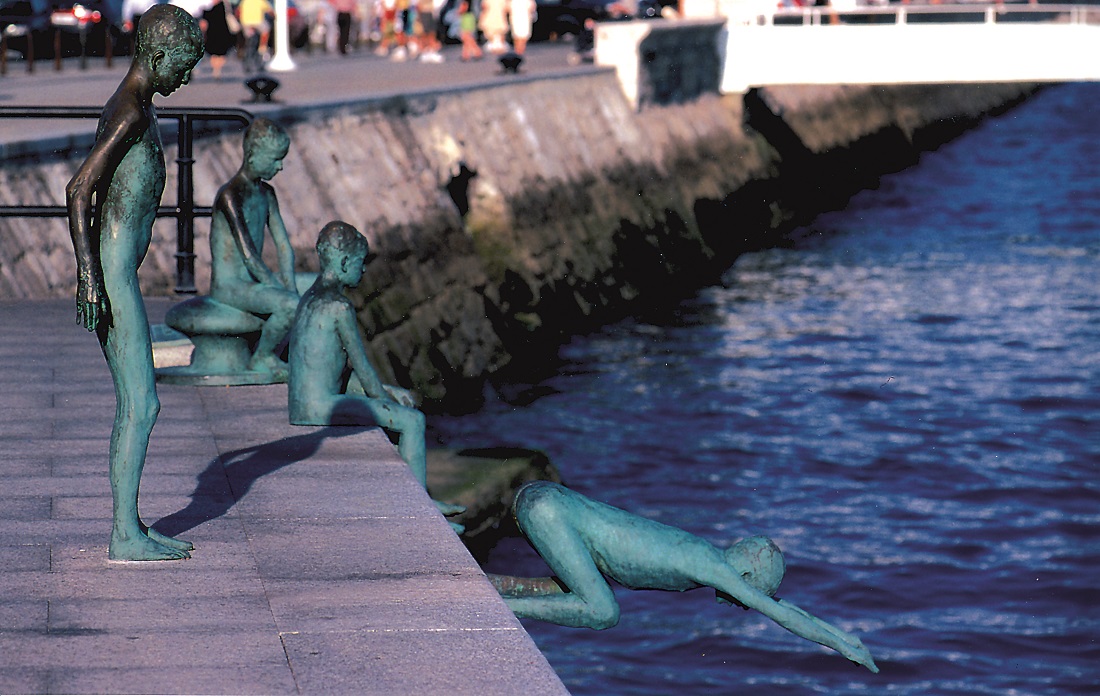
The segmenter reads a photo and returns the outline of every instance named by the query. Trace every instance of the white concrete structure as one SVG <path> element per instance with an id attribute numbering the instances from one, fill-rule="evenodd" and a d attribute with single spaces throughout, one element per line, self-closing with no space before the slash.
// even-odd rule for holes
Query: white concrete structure
<path id="1" fill-rule="evenodd" d="M 642 43 L 652 37 L 671 39 L 671 49 L 677 53 L 694 47 L 707 35 L 706 30 L 711 29 L 710 40 L 713 41 L 715 31 L 722 25 L 723 19 L 716 17 L 699 19 L 681 19 L 675 20 L 655 19 L 599 23 L 596 28 L 595 63 L 615 68 L 625 96 L 634 107 L 639 106 L 639 93 L 645 81 L 645 64 L 652 63 L 653 55 L 643 55 Z M 678 66 L 682 69 L 691 70 L 695 66 Z M 716 51 L 721 47 L 715 46 Z"/>
<path id="2" fill-rule="evenodd" d="M 1024 5 L 900 5 L 887 8 L 865 8 L 848 12 L 830 12 L 828 8 L 809 8 L 772 14 L 742 13 L 730 16 L 721 91 L 729 93 L 742 92 L 751 87 L 786 84 L 879 84 L 981 82 L 1059 82 L 1100 80 L 1100 8 L 1086 6 Z"/>

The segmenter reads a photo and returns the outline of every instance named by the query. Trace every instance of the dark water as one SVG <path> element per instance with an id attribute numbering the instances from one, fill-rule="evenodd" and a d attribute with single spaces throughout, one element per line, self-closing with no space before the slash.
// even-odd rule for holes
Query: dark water
<path id="1" fill-rule="evenodd" d="M 745 255 L 728 271 L 721 287 L 706 288 L 661 322 L 624 322 L 565 346 L 563 369 L 537 387 L 551 393 L 520 409 L 497 403 L 472 416 L 434 421 L 436 435 L 450 444 L 481 445 L 506 442 L 544 449 L 562 470 L 568 485 L 592 497 L 689 530 L 721 545 L 756 532 L 774 537 L 788 558 L 788 573 L 778 594 L 862 637 L 883 671 L 876 676 L 750 612 L 718 606 L 710 593 L 616 592 L 624 611 L 619 627 L 602 632 L 525 624 L 573 694 L 1035 694 L 1100 693 L 1100 110 L 1100 85 L 1056 86 L 934 153 L 802 231 L 795 248 Z M 489 562 L 497 572 L 534 571 L 520 541 L 497 548 Z"/>

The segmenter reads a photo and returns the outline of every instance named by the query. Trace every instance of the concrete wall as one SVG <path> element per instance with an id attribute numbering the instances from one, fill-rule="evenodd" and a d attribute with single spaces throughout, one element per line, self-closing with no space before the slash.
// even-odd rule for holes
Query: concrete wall
<path id="1" fill-rule="evenodd" d="M 704 95 L 691 102 L 634 110 L 611 72 L 562 80 L 547 80 L 305 115 L 289 125 L 294 145 L 275 184 L 303 270 L 316 270 L 312 245 L 322 224 L 339 217 L 359 227 L 381 255 L 353 296 L 382 376 L 419 390 L 436 406 L 474 406 L 488 378 L 509 377 L 545 363 L 565 336 L 678 297 L 718 277 L 740 252 L 772 243 L 779 233 L 870 184 L 880 174 L 915 162 L 918 151 L 959 133 L 983 114 L 1023 97 L 1030 89 L 1017 85 L 874 88 L 774 88 L 737 96 Z M 7 297 L 65 296 L 72 292 L 74 267 L 68 234 L 62 221 L 4 221 L 0 242 L 0 295 Z M 57 161 L 6 162 L 0 169 L 0 196 L 57 203 L 79 155 Z M 206 204 L 239 164 L 240 137 L 226 134 L 196 145 L 196 194 Z M 173 284 L 174 223 L 160 222 L 141 279 L 147 292 L 166 294 Z M 208 256 L 205 223 L 198 224 L 199 290 L 206 288 Z"/>
<path id="2" fill-rule="evenodd" d="M 705 94 L 719 92 L 723 76 L 723 59 L 720 53 L 720 37 L 724 37 L 726 24 L 725 19 L 672 20 L 656 19 L 599 23 L 596 30 L 595 63 L 615 68 L 622 90 L 628 101 L 637 107 L 685 102 Z"/>

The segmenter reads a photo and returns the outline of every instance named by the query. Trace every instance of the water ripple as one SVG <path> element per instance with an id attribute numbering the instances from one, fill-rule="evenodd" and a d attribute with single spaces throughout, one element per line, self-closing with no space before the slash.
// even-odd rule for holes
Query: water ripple
<path id="1" fill-rule="evenodd" d="M 608 632 L 580 631 L 531 622 L 527 627 L 573 694 L 1100 694 L 1100 287 L 1100 120 L 1094 118 L 1100 85 L 1052 87 L 1025 105 L 923 158 L 919 165 L 854 198 L 847 210 L 821 216 L 794 247 L 743 256 L 715 286 L 685 303 L 665 325 L 628 321 L 563 347 L 564 370 L 540 385 L 542 395 L 521 409 L 495 403 L 471 417 L 432 419 L 434 438 L 461 445 L 511 444 L 541 448 L 551 456 L 571 486 L 588 495 L 694 532 L 722 546 L 753 532 L 772 535 L 789 559 L 780 595 L 864 638 L 883 671 L 874 676 L 750 613 L 718 607 L 711 592 L 651 593 L 616 591 L 623 608 L 621 625 Z M 528 562 L 514 544 L 492 556 L 490 568 L 507 573 Z"/>

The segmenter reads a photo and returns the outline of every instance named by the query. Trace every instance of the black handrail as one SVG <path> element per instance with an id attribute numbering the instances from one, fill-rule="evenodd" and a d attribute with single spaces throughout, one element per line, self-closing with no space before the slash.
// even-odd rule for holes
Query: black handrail
<path id="1" fill-rule="evenodd" d="M 193 151 L 194 127 L 197 122 L 216 121 L 236 123 L 246 126 L 252 121 L 252 113 L 236 108 L 195 108 L 156 108 L 158 119 L 173 119 L 177 121 L 177 189 L 176 206 L 158 206 L 157 217 L 175 217 L 177 221 L 177 253 L 176 292 L 182 294 L 196 294 L 194 267 L 194 218 L 209 217 L 213 214 L 211 206 L 196 206 L 193 197 Z M 34 107 L 0 106 L 0 118 L 100 118 L 102 107 Z M 0 205 L 0 217 L 67 217 L 68 213 L 66 206 L 40 206 Z"/>

